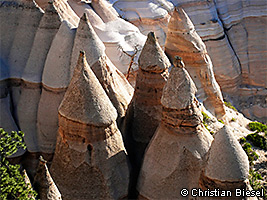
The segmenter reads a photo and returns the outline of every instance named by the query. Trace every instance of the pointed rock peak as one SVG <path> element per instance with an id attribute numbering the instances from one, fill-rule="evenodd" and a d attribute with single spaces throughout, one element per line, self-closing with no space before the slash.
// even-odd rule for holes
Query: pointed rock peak
<path id="1" fill-rule="evenodd" d="M 89 64 L 91 65 L 95 63 L 98 59 L 98 58 L 104 54 L 105 48 L 104 44 L 103 43 L 97 35 L 94 30 L 86 14 L 84 13 L 80 20 L 78 28 L 76 34 L 76 36 L 79 35 L 81 42 L 83 45 L 87 55 L 87 59 Z M 75 56 L 74 59 L 76 59 Z"/>
<path id="2" fill-rule="evenodd" d="M 87 13 L 84 13 L 81 18 L 80 21 L 81 23 L 81 21 L 88 22 L 88 18 L 86 14 Z"/>
<path id="3" fill-rule="evenodd" d="M 186 13 L 182 8 L 178 7 L 176 7 L 173 12 L 172 16 L 168 25 L 168 27 L 172 27 L 172 31 L 173 30 L 184 32 L 188 32 L 195 29 L 193 24 L 192 22 Z"/>
<path id="4" fill-rule="evenodd" d="M 210 178 L 222 181 L 241 181 L 246 180 L 249 172 L 249 162 L 246 154 L 241 146 L 237 140 L 234 136 L 230 127 L 226 125 L 218 131 L 215 137 L 214 141 L 211 146 L 209 155 L 206 168 L 205 169 L 205 175 Z"/>
<path id="5" fill-rule="evenodd" d="M 59 113 L 66 118 L 75 121 L 96 126 L 108 126 L 116 120 L 117 116 L 117 112 L 95 75 L 89 66 L 86 60 L 85 54 L 84 52 L 80 52 L 77 65 L 75 70 L 71 81 L 63 99 L 59 108 Z"/>
<path id="6" fill-rule="evenodd" d="M 193 103 L 197 89 L 193 81 L 188 73 L 185 68 L 175 67 L 173 67 L 170 73 L 169 78 L 165 86 L 164 87 L 162 96 L 161 101 L 162 105 L 165 107 L 173 109 L 182 109 L 186 108 Z"/>
<path id="7" fill-rule="evenodd" d="M 49 1 L 47 7 L 45 9 L 45 13 L 49 12 L 52 13 L 57 13 L 57 11 L 54 4 L 54 0 L 50 0 L 52 1 Z"/>
<path id="8" fill-rule="evenodd" d="M 174 67 L 184 68 L 185 66 L 183 61 L 181 57 L 179 56 L 174 56 L 173 63 Z"/>
<path id="9" fill-rule="evenodd" d="M 40 196 L 40 199 L 61 199 L 61 195 L 50 174 L 46 165 L 46 162 L 40 155 L 39 164 L 37 168 L 36 174 L 34 178 L 34 189 L 35 187 Z"/>
<path id="10" fill-rule="evenodd" d="M 161 72 L 169 68 L 170 66 L 171 65 L 169 60 L 160 46 L 157 40 L 156 36 L 154 32 L 150 32 L 147 37 L 146 43 L 145 44 L 140 55 L 139 60 L 139 65 L 141 69 L 145 71 L 156 72 L 160 73 Z"/>

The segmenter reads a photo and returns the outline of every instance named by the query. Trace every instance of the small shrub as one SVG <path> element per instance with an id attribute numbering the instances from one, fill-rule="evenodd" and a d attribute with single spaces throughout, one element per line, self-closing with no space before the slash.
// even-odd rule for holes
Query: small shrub
<path id="1" fill-rule="evenodd" d="M 202 112 L 203 117 L 203 121 L 206 122 L 211 118 L 204 112 Z"/>
<path id="2" fill-rule="evenodd" d="M 234 122 L 237 120 L 234 118 L 232 118 L 231 121 Z"/>
<path id="3" fill-rule="evenodd" d="M 219 119 L 218 121 L 223 124 L 225 123 L 223 121 Z"/>
<path id="4" fill-rule="evenodd" d="M 208 129 L 208 124 L 207 123 L 210 118 L 205 112 L 202 112 L 203 118 L 203 124 L 208 131 L 209 131 L 212 136 L 214 133 L 213 131 L 210 131 L 209 127 Z"/>
<path id="5" fill-rule="evenodd" d="M 234 111 L 238 111 L 237 110 L 230 102 L 224 102 L 225 105 L 230 108 L 234 110 Z"/>
<path id="6" fill-rule="evenodd" d="M 247 135 L 246 139 L 250 141 L 251 141 L 251 143 L 255 146 L 260 148 L 264 150 L 267 150 L 267 140 L 266 138 L 262 136 L 257 133 L 254 133 Z"/>
<path id="7" fill-rule="evenodd" d="M 250 130 L 253 131 L 261 132 L 265 132 L 265 136 L 267 133 L 267 127 L 266 125 L 259 122 L 252 122 L 248 124 Z"/>
<path id="8" fill-rule="evenodd" d="M 242 147 L 246 153 L 247 154 L 250 165 L 251 166 L 255 165 L 254 164 L 253 162 L 258 159 L 259 156 L 252 150 L 252 147 L 250 143 L 246 142 L 246 139 L 245 138 L 241 138 L 240 141 L 239 141 Z"/>
<path id="9" fill-rule="evenodd" d="M 249 172 L 249 181 L 251 186 L 253 190 L 257 191 L 262 189 L 265 190 L 265 199 L 267 198 L 267 194 L 265 189 L 264 187 L 259 180 L 263 180 L 262 175 L 257 172 L 256 172 L 252 169 L 250 169 Z"/>

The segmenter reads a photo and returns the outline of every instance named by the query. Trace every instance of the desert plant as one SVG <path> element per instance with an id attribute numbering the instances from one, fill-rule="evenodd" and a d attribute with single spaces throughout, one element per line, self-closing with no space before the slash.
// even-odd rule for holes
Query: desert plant
<path id="1" fill-rule="evenodd" d="M 264 150 L 267 150 L 267 138 L 258 134 L 259 133 L 253 133 L 246 136 L 247 141 L 248 140 L 255 146 L 260 148 Z"/>
<path id="2" fill-rule="evenodd" d="M 251 166 L 255 165 L 254 164 L 253 162 L 258 159 L 259 156 L 258 156 L 256 152 L 252 150 L 252 147 L 250 143 L 248 142 L 247 142 L 246 138 L 242 137 L 239 141 L 243 149 L 246 153 L 247 154 L 250 165 Z"/>
<path id="3" fill-rule="evenodd" d="M 250 122 L 248 125 L 251 131 L 264 132 L 265 132 L 265 135 L 267 135 L 267 127 L 266 125 L 259 122 Z"/>
<path id="4" fill-rule="evenodd" d="M 263 189 L 265 191 L 264 198 L 265 199 L 267 199 L 267 194 L 266 190 L 262 184 L 261 184 L 260 180 L 263 180 L 262 175 L 257 172 L 256 172 L 252 169 L 250 169 L 249 172 L 249 182 L 253 190 L 255 190 L 255 191 Z"/>
<path id="5" fill-rule="evenodd" d="M 232 118 L 231 121 L 234 122 L 237 120 L 234 118 Z"/>
<path id="6" fill-rule="evenodd" d="M 10 135 L 1 128 L 0 129 L 0 184 L 0 200 L 7 200 L 19 199 L 17 200 L 34 199 L 37 195 L 37 193 L 24 182 L 24 176 L 19 172 L 20 165 L 13 165 L 8 162 L 7 157 L 13 154 L 20 148 L 26 148 L 26 147 L 22 140 L 24 133 L 20 131 L 18 132 L 12 131 Z"/>
<path id="7" fill-rule="evenodd" d="M 202 122 L 205 127 L 210 133 L 212 135 L 215 133 L 208 128 L 208 124 L 207 123 L 209 119 L 210 121 L 210 117 L 204 112 L 202 112 L 203 120 Z"/>
<path id="8" fill-rule="evenodd" d="M 238 111 L 237 110 L 230 102 L 224 102 L 225 105 L 230 108 L 234 110 L 234 111 Z"/>
<path id="9" fill-rule="evenodd" d="M 218 121 L 223 124 L 224 124 L 224 123 L 220 118 Z"/>

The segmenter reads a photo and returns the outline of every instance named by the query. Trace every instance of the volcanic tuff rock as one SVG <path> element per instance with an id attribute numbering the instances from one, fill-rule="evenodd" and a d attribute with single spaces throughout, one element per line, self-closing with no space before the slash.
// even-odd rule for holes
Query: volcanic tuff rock
<path id="1" fill-rule="evenodd" d="M 129 180 L 129 174 L 126 159 L 126 153 L 120 132 L 117 127 L 116 123 L 117 113 L 111 102 L 96 77 L 87 63 L 84 53 L 81 52 L 70 84 L 66 92 L 63 100 L 59 108 L 59 127 L 56 150 L 51 169 L 51 173 L 62 194 L 63 199 L 105 199 L 109 198 L 114 199 L 119 199 L 127 196 L 127 188 Z"/>
<path id="2" fill-rule="evenodd" d="M 168 31 L 167 25 L 169 21 L 170 17 L 169 11 L 170 13 L 174 7 L 172 3 L 165 0 L 150 1 L 144 0 L 133 1 L 125 0 L 119 0 L 114 2 L 113 6 L 117 11 L 123 18 L 137 26 L 143 34 L 147 35 L 151 31 L 155 32 L 158 37 L 159 44 L 164 47 L 166 37 L 167 29 Z"/>
<path id="3" fill-rule="evenodd" d="M 61 195 L 49 172 L 47 167 L 46 162 L 42 157 L 40 157 L 39 164 L 37 168 L 36 175 L 35 175 L 33 184 L 41 200 L 62 200 Z"/>
<path id="4" fill-rule="evenodd" d="M 204 158 L 208 151 L 213 139 L 202 123 L 202 117 L 198 102 L 194 95 L 196 88 L 185 68 L 174 67 L 171 71 L 168 81 L 164 88 L 161 101 L 163 106 L 162 120 L 152 139 L 148 148 L 146 151 L 138 182 L 138 190 L 140 194 L 140 198 L 155 199 L 183 199 L 180 195 L 180 189 L 185 188 L 190 189 L 198 187 L 198 182 Z"/>
<path id="5" fill-rule="evenodd" d="M 137 75 L 135 92 L 126 114 L 123 135 L 125 139 L 125 145 L 133 168 L 132 173 L 132 177 L 135 177 L 135 183 L 131 187 L 135 188 L 136 182 L 143 158 L 144 153 L 147 146 L 161 120 L 162 108 L 160 100 L 162 95 L 162 91 L 168 77 L 168 69 L 171 65 L 167 57 L 164 53 L 159 44 L 154 33 L 150 32 L 148 35 L 147 40 L 142 50 L 139 60 L 139 69 Z"/>
<path id="6" fill-rule="evenodd" d="M 267 94 L 266 85 L 266 44 L 266 11 L 267 9 L 265 1 L 259 0 L 252 1 L 230 0 L 201 1 L 195 0 L 171 0 L 174 6 L 182 7 L 191 19 L 197 32 L 205 44 L 209 55 L 212 61 L 214 68 L 214 73 L 217 81 L 220 86 L 227 101 L 231 101 L 238 110 L 242 111 L 245 115 L 251 119 L 256 119 L 265 122 L 266 118 L 267 108 L 265 98 Z M 126 18 L 130 18 L 136 9 L 135 4 L 131 4 L 131 2 L 118 0 L 113 0 L 115 8 L 121 7 L 122 11 L 118 10 L 122 17 Z M 142 11 L 146 9 L 147 4 L 138 4 L 138 13 L 141 22 L 146 20 Z M 169 12 L 169 9 L 163 6 L 162 9 Z M 142 31 L 142 24 L 137 24 L 139 27 Z M 151 18 L 151 25 L 153 23 Z"/>
<path id="7" fill-rule="evenodd" d="M 18 107 L 17 111 L 18 115 L 18 123 L 20 127 L 25 133 L 25 141 L 27 145 L 29 151 L 34 152 L 38 152 L 39 148 L 37 140 L 37 119 L 38 105 L 41 95 L 41 86 L 42 76 L 43 70 L 47 56 L 49 50 L 53 39 L 57 32 L 61 23 L 60 19 L 57 13 L 53 4 L 49 3 L 41 20 L 37 29 L 28 59 L 26 65 L 22 74 L 23 81 L 21 85 L 21 92 L 18 103 Z"/>
<path id="8" fill-rule="evenodd" d="M 112 63 L 109 59 L 104 52 L 105 48 L 103 44 L 96 34 L 87 18 L 86 14 L 84 14 L 80 21 L 75 38 L 72 53 L 71 66 L 71 70 L 73 69 L 75 56 L 80 49 L 84 49 L 87 55 L 87 60 L 92 69 L 96 75 L 111 101 L 117 110 L 119 115 L 118 118 L 124 117 L 127 107 L 131 100 L 133 93 L 133 89 L 124 76 Z"/>
<path id="9" fill-rule="evenodd" d="M 218 117 L 222 117 L 225 113 L 224 105 L 221 92 L 219 86 L 216 81 L 213 72 L 213 68 L 212 63 L 207 53 L 205 45 L 202 41 L 198 34 L 197 34 L 191 21 L 184 11 L 180 8 L 175 8 L 175 9 L 168 25 L 168 30 L 166 42 L 165 47 L 165 51 L 168 57 L 173 61 L 174 56 L 178 55 L 182 57 L 185 63 L 186 67 L 198 88 L 197 97 L 204 103 L 205 107 Z"/>
<path id="10" fill-rule="evenodd" d="M 69 4 L 79 17 L 82 17 L 83 13 L 86 13 L 94 29 L 98 36 L 104 44 L 106 48 L 105 52 L 114 65 L 123 73 L 125 74 L 131 61 L 131 57 L 126 54 L 133 55 L 136 47 L 141 48 L 144 44 L 146 37 L 140 33 L 139 29 L 132 24 L 118 17 L 118 13 L 105 1 L 94 1 L 90 4 L 89 4 L 75 0 L 69 0 L 68 2 Z M 134 55 L 134 62 L 133 66 L 135 69 L 139 66 L 136 63 L 140 53 L 139 51 L 135 57 Z"/>
<path id="11" fill-rule="evenodd" d="M 208 154 L 206 163 L 201 175 L 200 180 L 200 187 L 204 190 L 210 189 L 211 190 L 217 189 L 235 191 L 235 188 L 246 189 L 248 185 L 249 163 L 248 158 L 242 147 L 234 136 L 230 128 L 226 125 L 216 133 L 215 138 L 212 144 Z M 236 199 L 242 199 L 241 197 Z M 233 199 L 235 198 L 231 197 Z"/>

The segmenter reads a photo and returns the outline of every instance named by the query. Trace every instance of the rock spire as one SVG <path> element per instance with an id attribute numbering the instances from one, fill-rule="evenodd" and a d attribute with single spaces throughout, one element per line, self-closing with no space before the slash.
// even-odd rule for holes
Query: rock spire
<path id="1" fill-rule="evenodd" d="M 61 192 L 64 199 L 104 199 L 119 199 L 127 196 L 129 177 L 129 173 L 126 158 L 126 152 L 123 143 L 121 134 L 116 125 L 117 112 L 87 62 L 84 52 L 80 52 L 79 58 L 72 79 L 59 108 L 59 126 L 56 150 L 55 154 L 51 167 L 51 172 Z"/>
<path id="2" fill-rule="evenodd" d="M 163 110 L 161 122 L 154 135 L 146 151 L 140 174 L 137 188 L 139 192 L 140 198 L 153 199 L 181 199 L 180 192 L 183 188 L 191 189 L 198 187 L 198 183 L 203 161 L 208 151 L 213 139 L 202 123 L 202 117 L 197 99 L 194 96 L 196 88 L 185 68 L 173 67 L 166 85 L 164 87 L 161 101 L 163 106 Z M 186 197 L 190 199 L 190 195 Z"/>
<path id="3" fill-rule="evenodd" d="M 242 147 L 234 136 L 229 126 L 226 125 L 216 133 L 215 138 L 212 144 L 208 154 L 206 163 L 200 179 L 200 187 L 204 190 L 209 189 L 213 189 L 217 188 L 223 190 L 227 190 L 234 191 L 236 188 L 245 189 L 248 185 L 247 181 L 249 172 L 249 163 L 248 158 Z"/>
<path id="4" fill-rule="evenodd" d="M 125 120 L 124 128 L 125 132 L 123 134 L 125 138 L 125 143 L 129 157 L 133 167 L 132 177 L 137 178 L 143 158 L 145 150 L 161 120 L 162 108 L 161 101 L 162 91 L 168 77 L 168 69 L 171 65 L 168 59 L 158 42 L 154 33 L 150 32 L 148 35 L 147 40 L 143 48 L 139 58 L 139 69 L 137 75 L 135 90 L 134 96 L 129 106 Z M 136 183 L 132 183 L 131 187 L 134 190 Z M 134 196 L 129 197 L 134 199 Z"/>
<path id="5" fill-rule="evenodd" d="M 224 116 L 225 112 L 224 105 L 220 88 L 215 79 L 213 69 L 212 63 L 208 54 L 207 53 L 206 47 L 197 33 L 195 29 L 193 24 L 182 8 L 176 7 L 168 25 L 168 30 L 166 42 L 165 47 L 165 51 L 167 55 L 171 60 L 174 65 L 174 56 L 179 55 L 183 60 L 189 73 L 196 84 L 198 88 L 196 95 L 204 104 L 207 109 L 218 117 Z"/>
<path id="6" fill-rule="evenodd" d="M 86 14 L 84 14 L 80 21 L 76 34 L 73 49 L 71 67 L 73 69 L 75 54 L 76 56 L 79 49 L 84 49 L 87 56 L 87 60 L 93 71 L 97 77 L 101 84 L 114 106 L 117 110 L 119 119 L 125 116 L 125 113 L 129 103 L 130 103 L 133 93 L 133 89 L 124 76 L 112 63 L 106 55 L 104 45 L 95 32 L 88 19 Z"/>
<path id="7" fill-rule="evenodd" d="M 36 174 L 34 178 L 34 184 L 33 182 L 34 187 L 37 191 L 40 198 L 40 199 L 55 200 L 62 200 L 61 195 L 49 172 L 47 167 L 46 162 L 42 157 L 40 157 L 39 162 L 39 164 L 37 168 Z"/>

